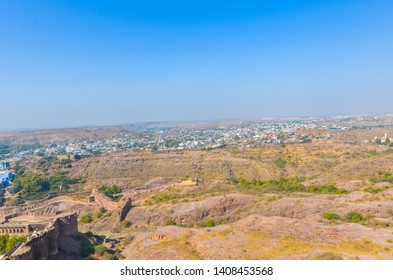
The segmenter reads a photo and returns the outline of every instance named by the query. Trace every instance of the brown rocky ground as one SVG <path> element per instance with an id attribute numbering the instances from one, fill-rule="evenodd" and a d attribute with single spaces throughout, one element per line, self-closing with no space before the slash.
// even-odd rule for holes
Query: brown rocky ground
<path id="1" fill-rule="evenodd" d="M 316 258 L 324 252 L 342 259 L 393 259 L 391 240 L 391 232 L 383 230 L 379 231 L 357 224 L 348 224 L 330 225 L 308 221 L 279 217 L 268 217 L 257 215 L 251 215 L 234 223 L 205 229 L 191 229 L 173 226 L 161 227 L 150 233 L 137 233 L 132 243 L 125 247 L 124 252 L 128 259 L 309 259 Z"/>
<path id="2" fill-rule="evenodd" d="M 100 204 L 87 204 L 86 194 L 65 196 L 37 210 L 44 214 L 65 211 L 75 211 L 81 216 L 89 213 L 93 218 L 93 222 L 87 224 L 79 223 L 80 232 L 90 232 L 120 241 L 119 247 L 126 258 L 131 259 L 393 259 L 393 186 L 390 181 L 372 182 L 371 177 L 382 171 L 393 173 L 393 148 L 368 144 L 355 145 L 342 142 L 327 142 L 245 149 L 230 147 L 219 150 L 158 153 L 144 152 L 125 152 L 88 157 L 73 163 L 68 176 L 85 178 L 86 182 L 81 188 L 87 190 L 103 185 L 120 185 L 125 193 L 131 196 L 133 207 L 125 219 L 129 224 L 121 223 L 116 215 L 110 211 L 100 216 Z M 254 178 L 262 180 L 297 177 L 304 177 L 304 185 L 333 184 L 349 192 L 345 194 L 325 194 L 290 192 L 261 192 L 226 183 L 228 178 L 241 176 L 249 180 Z M 359 223 L 351 223 L 347 218 L 347 213 L 355 210 L 364 217 Z M 332 222 L 324 218 L 324 213 L 337 213 L 341 218 Z M 369 138 L 375 132 L 363 131 L 358 139 Z M 347 141 L 349 136 L 345 132 L 334 132 Z M 279 166 L 275 163 L 278 158 L 285 160 L 285 166 Z M 198 178 L 198 184 L 189 179 Z"/>
<path id="3" fill-rule="evenodd" d="M 71 175 L 86 178 L 91 182 L 100 183 L 116 183 L 127 188 L 144 185 L 149 181 L 159 178 L 171 178 L 175 180 L 187 176 L 208 180 L 225 180 L 230 177 L 237 177 L 242 176 L 249 179 L 255 178 L 263 180 L 285 177 L 304 177 L 308 178 L 307 184 L 322 184 L 333 183 L 351 190 L 367 185 L 367 179 L 380 170 L 393 172 L 393 149 L 385 146 L 378 146 L 370 144 L 353 145 L 340 143 L 317 142 L 308 144 L 288 145 L 284 147 L 276 146 L 244 149 L 233 147 L 211 151 L 194 151 L 154 153 L 148 152 L 134 152 L 130 151 L 85 158 L 72 164 Z M 278 158 L 285 160 L 285 167 L 279 167 L 275 163 Z"/>
<path id="4" fill-rule="evenodd" d="M 393 259 L 393 230 L 393 215 L 392 189 L 378 194 L 359 192 L 340 195 L 322 195 L 295 193 L 286 196 L 274 194 L 266 194 L 258 196 L 235 193 L 216 196 L 197 197 L 192 201 L 175 201 L 155 203 L 151 205 L 141 204 L 133 208 L 125 219 L 131 223 L 131 228 L 121 227 L 114 217 L 96 220 L 87 226 L 81 226 L 82 230 L 104 235 L 115 239 L 122 240 L 121 247 L 126 258 L 131 259 L 321 259 L 325 258 L 350 259 Z M 345 217 L 349 211 L 357 211 L 367 218 L 360 224 L 348 222 Z M 330 221 L 322 217 L 325 212 L 335 212 L 343 218 L 339 221 Z M 206 221 L 212 220 L 215 226 L 206 228 Z M 150 192 L 142 190 L 133 193 L 143 192 L 149 197 Z M 157 189 L 168 190 L 169 186 L 162 186 Z M 166 225 L 170 220 L 177 225 Z"/>

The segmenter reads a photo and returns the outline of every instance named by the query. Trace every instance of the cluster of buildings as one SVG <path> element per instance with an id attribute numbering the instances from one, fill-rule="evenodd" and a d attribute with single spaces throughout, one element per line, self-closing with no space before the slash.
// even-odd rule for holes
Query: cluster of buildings
<path id="1" fill-rule="evenodd" d="M 191 125 L 185 128 L 177 127 L 140 127 L 136 129 L 125 129 L 122 133 L 112 136 L 108 136 L 108 139 L 92 140 L 87 140 L 80 137 L 67 142 L 50 143 L 30 150 L 24 150 L 18 153 L 10 155 L 3 155 L 2 159 L 16 162 L 21 159 L 35 155 L 45 156 L 76 155 L 80 156 L 114 152 L 125 150 L 150 151 L 172 151 L 192 149 L 197 150 L 221 148 L 226 145 L 235 145 L 239 147 L 252 147 L 266 145 L 307 143 L 313 141 L 326 141 L 332 137 L 329 131 L 336 130 L 345 130 L 356 124 L 367 124 L 376 120 L 369 117 L 344 117 L 337 116 L 325 118 L 320 117 L 286 120 L 280 120 L 266 119 L 262 121 L 251 121 L 232 123 L 225 125 L 213 125 L 203 128 Z M 325 129 L 328 134 L 324 136 L 314 134 L 316 129 Z M 0 170 L 6 170 L 8 166 L 1 164 Z M 388 141 L 387 135 L 380 142 Z"/>
<path id="2" fill-rule="evenodd" d="M 385 135 L 381 138 L 380 138 L 376 136 L 375 137 L 372 141 L 372 143 L 379 145 L 388 145 L 392 143 L 393 143 L 393 139 L 388 137 L 387 133 L 385 133 Z"/>
<path id="3" fill-rule="evenodd" d="M 221 126 L 205 128 L 172 128 L 168 129 L 162 128 L 141 128 L 137 130 L 131 130 L 104 140 L 89 141 L 82 138 L 78 138 L 64 143 L 52 143 L 44 145 L 37 149 L 25 150 L 13 155 L 9 155 L 3 159 L 15 161 L 34 155 L 46 156 L 73 155 L 88 155 L 115 152 L 125 150 L 150 151 L 171 151 L 193 149 L 215 149 L 220 148 L 226 145 L 236 145 L 240 147 L 250 147 L 267 144 L 280 144 L 301 143 L 310 142 L 314 137 L 310 131 L 311 129 L 320 128 L 322 124 L 319 119 L 309 119 L 305 120 L 272 122 L 274 121 L 256 122 L 242 122 L 235 125 Z M 8 169 L 5 165 L 3 170 Z"/>

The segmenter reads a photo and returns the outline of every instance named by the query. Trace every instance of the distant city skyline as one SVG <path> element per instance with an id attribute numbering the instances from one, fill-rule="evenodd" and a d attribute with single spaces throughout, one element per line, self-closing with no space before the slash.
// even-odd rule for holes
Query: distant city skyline
<path id="1" fill-rule="evenodd" d="M 139 3 L 124 1 L 28 1 L 16 0 L 0 2 L 0 89 L 2 120 L 0 130 L 11 129 L 52 128 L 110 125 L 155 121 L 195 121 L 283 117 L 341 115 L 390 113 L 393 100 L 393 17 L 393 2 L 364 0 L 332 1 L 291 1 L 287 0 L 249 1 L 164 1 L 146 1 Z"/>
<path id="2" fill-rule="evenodd" d="M 153 127 L 157 128 L 164 127 L 175 127 L 184 125 L 213 124 L 226 124 L 238 122 L 256 123 L 281 122 L 291 122 L 299 120 L 326 119 L 345 117 L 380 117 L 393 116 L 393 110 L 392 112 L 376 113 L 341 114 L 327 115 L 294 116 L 287 116 L 248 118 L 237 118 L 215 119 L 206 119 L 184 120 L 170 121 L 172 120 L 159 120 L 118 123 L 106 124 L 91 124 L 68 126 L 33 127 L 23 128 L 24 127 L 16 128 L 8 127 L 0 128 L 0 132 L 15 132 L 47 130 L 56 130 L 69 129 L 88 128 L 111 127 L 121 127 L 134 126 L 138 129 L 142 127 Z"/>

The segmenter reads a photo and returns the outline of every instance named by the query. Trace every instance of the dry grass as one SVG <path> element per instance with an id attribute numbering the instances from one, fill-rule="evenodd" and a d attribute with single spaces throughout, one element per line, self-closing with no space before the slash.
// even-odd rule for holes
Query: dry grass
<path id="1" fill-rule="evenodd" d="M 191 235 L 189 231 L 186 231 L 185 233 L 178 238 L 173 240 L 165 240 L 160 242 L 154 249 L 154 250 L 161 249 L 167 249 L 165 250 L 171 249 L 176 251 L 183 256 L 184 256 L 184 259 L 193 260 L 201 260 L 202 258 L 199 254 L 192 246 L 190 242 L 190 239 Z"/>
<path id="2" fill-rule="evenodd" d="M 211 181 L 216 180 L 224 181 L 230 177 L 237 177 L 241 176 L 247 179 L 257 178 L 262 180 L 275 179 L 282 177 L 305 177 L 314 182 L 322 184 L 345 182 L 356 180 L 365 182 L 358 188 L 369 187 L 368 177 L 375 175 L 377 170 L 385 170 L 393 172 L 393 167 L 391 163 L 393 159 L 393 153 L 386 152 L 383 147 L 376 146 L 318 143 L 290 145 L 285 147 L 273 146 L 266 148 L 254 148 L 244 149 L 233 147 L 229 147 L 225 149 L 209 151 L 186 151 L 182 153 L 172 152 L 155 154 L 150 152 L 125 152 L 86 158 L 75 164 L 71 170 L 71 176 L 88 177 L 90 182 L 100 182 L 104 180 L 108 185 L 113 181 L 130 186 L 134 186 L 159 177 L 172 178 L 179 180 L 187 177 Z M 278 167 L 275 162 L 279 157 L 287 162 L 284 168 Z M 371 149 L 377 150 L 377 155 L 370 154 Z M 181 184 L 191 184 L 192 182 L 185 181 Z"/>
<path id="3" fill-rule="evenodd" d="M 340 242 L 336 244 L 323 244 L 321 247 L 327 250 L 336 254 L 344 253 L 348 253 L 354 255 L 367 255 L 376 257 L 379 254 L 384 253 L 388 253 L 389 255 L 393 255 L 391 252 L 389 247 L 383 246 L 367 238 L 362 239 L 357 241 L 352 241 Z M 389 250 L 384 249 L 389 248 Z"/>

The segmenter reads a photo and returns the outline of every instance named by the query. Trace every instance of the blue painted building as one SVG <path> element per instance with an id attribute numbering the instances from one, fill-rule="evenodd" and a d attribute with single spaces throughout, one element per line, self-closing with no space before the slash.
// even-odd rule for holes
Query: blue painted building
<path id="1" fill-rule="evenodd" d="M 0 166 L 0 170 L 7 170 L 10 166 L 9 162 L 3 160 L 2 162 L 1 160 Z"/>
<path id="2" fill-rule="evenodd" d="M 0 186 L 6 187 L 9 186 L 11 181 L 15 178 L 15 174 L 14 174 L 11 172 L 6 172 L 8 173 L 0 174 Z"/>

